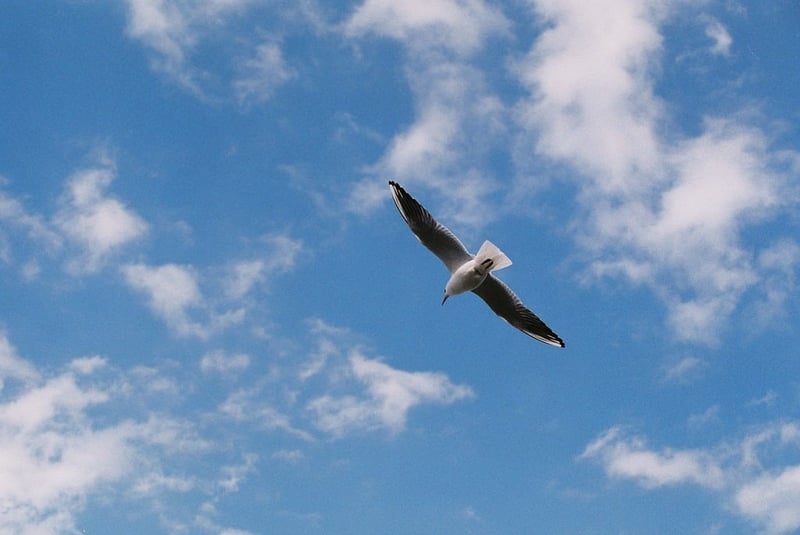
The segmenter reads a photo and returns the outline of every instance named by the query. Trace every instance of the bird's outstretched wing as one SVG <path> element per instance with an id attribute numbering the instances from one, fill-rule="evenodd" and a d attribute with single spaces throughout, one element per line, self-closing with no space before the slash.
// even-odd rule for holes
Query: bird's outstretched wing
<path id="1" fill-rule="evenodd" d="M 526 307 L 513 291 L 504 283 L 490 273 L 481 285 L 472 291 L 484 300 L 495 313 L 513 326 L 530 336 L 544 343 L 558 347 L 565 347 L 563 340 L 545 324 L 542 320 Z"/>
<path id="2" fill-rule="evenodd" d="M 419 241 L 440 258 L 450 271 L 453 272 L 472 257 L 460 240 L 446 227 L 435 220 L 432 215 L 397 183 L 393 181 L 389 181 L 390 188 L 394 202 L 403 218 Z"/>

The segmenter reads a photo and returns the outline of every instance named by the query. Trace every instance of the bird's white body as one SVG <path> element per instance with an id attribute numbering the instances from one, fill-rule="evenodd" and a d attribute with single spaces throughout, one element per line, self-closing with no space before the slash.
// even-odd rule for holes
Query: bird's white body
<path id="1" fill-rule="evenodd" d="M 507 267 L 512 263 L 510 259 L 492 243 L 487 240 L 483 244 L 474 258 L 466 261 L 453 272 L 445 287 L 445 300 L 450 296 L 459 294 L 473 290 L 482 284 L 489 272 Z"/>

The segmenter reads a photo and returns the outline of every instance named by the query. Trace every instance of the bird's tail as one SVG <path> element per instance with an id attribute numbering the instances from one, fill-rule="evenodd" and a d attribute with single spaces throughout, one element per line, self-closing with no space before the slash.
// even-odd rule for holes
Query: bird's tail
<path id="1" fill-rule="evenodd" d="M 511 265 L 511 260 L 494 244 L 487 240 L 482 245 L 474 258 L 475 266 L 480 269 L 486 272 L 502 269 Z"/>

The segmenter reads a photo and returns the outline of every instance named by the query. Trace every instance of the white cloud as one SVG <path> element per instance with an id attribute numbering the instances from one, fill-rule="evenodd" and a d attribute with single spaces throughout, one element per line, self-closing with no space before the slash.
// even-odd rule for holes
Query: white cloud
<path id="1" fill-rule="evenodd" d="M 217 407 L 217 415 L 233 422 L 253 425 L 267 432 L 281 431 L 305 441 L 316 441 L 312 428 L 338 438 L 352 432 L 383 430 L 398 433 L 404 429 L 410 411 L 415 407 L 427 404 L 448 405 L 474 396 L 469 386 L 454 384 L 444 373 L 428 372 L 410 372 L 394 368 L 380 360 L 367 358 L 352 332 L 317 319 L 309 321 L 308 345 L 312 348 L 304 358 L 292 359 L 290 366 L 276 365 L 252 384 L 230 393 Z M 289 461 L 295 454 L 275 455 Z"/>
<path id="2" fill-rule="evenodd" d="M 207 353 L 201 358 L 200 367 L 203 372 L 215 372 L 222 373 L 239 372 L 248 368 L 250 364 L 250 357 L 246 354 L 238 353 L 234 354 L 230 354 L 222 350 L 218 350 Z"/>
<path id="3" fill-rule="evenodd" d="M 243 455 L 243 463 L 236 465 L 231 465 L 222 467 L 222 478 L 218 483 L 221 488 L 226 492 L 235 492 L 239 490 L 239 484 L 250 474 L 255 471 L 256 465 L 258 461 L 258 455 L 251 453 Z"/>
<path id="4" fill-rule="evenodd" d="M 170 504 L 169 495 L 181 494 L 190 500 L 199 497 L 213 506 L 221 493 L 236 492 L 257 469 L 259 456 L 233 446 L 229 438 L 240 425 L 248 431 L 285 432 L 285 438 L 315 443 L 314 436 L 293 422 L 308 423 L 337 438 L 349 432 L 374 429 L 403 430 L 410 410 L 424 404 L 447 404 L 473 396 L 470 388 L 454 384 L 442 373 L 401 371 L 354 350 L 351 332 L 316 319 L 310 322 L 311 337 L 328 340 L 336 346 L 314 374 L 303 380 L 297 370 L 253 377 L 252 385 L 225 395 L 215 414 L 205 415 L 202 436 L 191 421 L 170 416 L 181 396 L 175 396 L 164 403 L 163 393 L 192 393 L 200 384 L 176 380 L 159 369 L 143 365 L 120 372 L 106 357 L 96 355 L 77 358 L 66 364 L 60 372 L 43 374 L 30 362 L 20 357 L 5 335 L 0 336 L 0 376 L 15 387 L 4 389 L 0 410 L 0 532 L 60 533 L 74 531 L 80 513 L 99 499 L 105 504 L 132 499 L 151 507 L 161 523 L 170 531 L 187 531 L 191 526 L 216 533 L 226 530 L 215 521 L 215 507 L 201 507 L 194 519 L 188 520 Z M 208 353 L 200 362 L 205 371 L 244 369 L 250 361 L 237 353 Z M 219 466 L 199 457 L 230 448 L 241 456 L 241 461 Z M 297 463 L 306 457 L 300 449 L 279 449 L 269 457 L 276 462 Z M 343 408 L 351 398 L 358 416 L 351 418 Z M 184 304 L 191 291 L 181 290 L 172 299 Z M 224 439 L 218 442 L 206 438 L 221 431 Z M 323 408 L 323 397 L 332 401 Z M 298 360 L 293 365 L 306 369 Z"/>
<path id="5" fill-rule="evenodd" d="M 451 51 L 464 54 L 473 51 L 490 35 L 507 31 L 509 23 L 501 13 L 482 0 L 407 0 L 403 2 L 397 2 L 390 0 L 365 0 L 356 10 L 345 25 L 346 32 L 351 35 L 370 33 L 391 37 L 421 50 L 433 47 L 443 47 Z"/>
<path id="6" fill-rule="evenodd" d="M 251 532 L 234 528 L 228 528 L 218 525 L 214 518 L 217 514 L 217 510 L 214 504 L 210 502 L 205 502 L 200 506 L 199 511 L 194 520 L 194 525 L 202 529 L 207 532 L 222 535 L 255 535 Z"/>
<path id="7" fill-rule="evenodd" d="M 461 517 L 465 520 L 472 522 L 479 522 L 482 520 L 481 517 L 472 506 L 466 506 L 461 512 Z"/>
<path id="8" fill-rule="evenodd" d="M 668 382 L 684 382 L 695 376 L 707 365 L 706 361 L 694 356 L 688 356 L 680 359 L 676 362 L 668 364 L 664 369 L 664 380 Z"/>
<path id="9" fill-rule="evenodd" d="M 354 351 L 349 358 L 349 372 L 366 390 L 365 394 L 337 396 L 327 395 L 312 399 L 306 407 L 314 414 L 314 423 L 320 429 L 335 436 L 341 436 L 351 431 L 359 430 L 386 429 L 395 433 L 404 429 L 408 413 L 413 407 L 425 403 L 448 404 L 474 396 L 472 390 L 466 386 L 452 384 L 445 374 L 430 372 L 409 372 L 396 369 L 378 360 L 369 359 Z"/>
<path id="10" fill-rule="evenodd" d="M 456 224 L 478 227 L 489 223 L 493 211 L 485 209 L 486 197 L 494 190 L 493 179 L 483 171 L 492 145 L 486 140 L 499 138 L 503 136 L 506 110 L 500 101 L 488 91 L 483 74 L 479 70 L 461 62 L 438 59 L 434 61 L 423 61 L 408 68 L 408 75 L 416 101 L 415 121 L 406 130 L 396 135 L 381 159 L 372 169 L 372 174 L 380 176 L 378 180 L 373 176 L 357 184 L 350 201 L 350 208 L 357 212 L 366 212 L 381 204 L 386 198 L 385 176 L 392 177 L 404 184 L 430 188 L 437 192 L 445 203 L 438 215 Z"/>
<path id="11" fill-rule="evenodd" d="M 234 264 L 230 275 L 226 283 L 226 292 L 232 298 L 239 299 L 245 296 L 254 286 L 263 281 L 266 264 L 264 260 L 259 260 L 240 261 Z"/>
<path id="12" fill-rule="evenodd" d="M 665 448 L 659 451 L 649 448 L 643 439 L 629 434 L 619 427 L 609 429 L 588 445 L 579 459 L 599 461 L 609 478 L 630 480 L 647 489 L 679 485 L 697 485 L 715 493 L 729 509 L 746 518 L 769 533 L 782 534 L 800 530 L 800 465 L 786 463 L 787 457 L 780 454 L 787 448 L 800 449 L 800 423 L 792 421 L 775 423 L 754 431 L 735 441 L 726 441 L 718 447 L 703 449 L 677 449 Z"/>
<path id="13" fill-rule="evenodd" d="M 0 191 L 0 221 L 6 221 L 13 225 L 24 229 L 32 240 L 42 243 L 48 250 L 53 251 L 61 247 L 62 243 L 62 239 L 57 233 L 52 230 L 48 224 L 40 215 L 31 213 L 26 209 L 22 202 L 7 193 Z M 9 251 L 0 251 L 0 259 L 9 261 Z M 0 187 L 4 186 L 7 182 L 0 176 Z"/>
<path id="14" fill-rule="evenodd" d="M 249 531 L 235 528 L 224 528 L 220 531 L 220 535 L 253 535 L 253 533 Z"/>
<path id="15" fill-rule="evenodd" d="M 39 375 L 34 366 L 18 355 L 16 349 L 10 342 L 5 333 L 0 330 L 0 393 L 2 392 L 5 382 L 10 379 L 14 379 L 25 384 L 33 383 L 39 379 Z"/>
<path id="16" fill-rule="evenodd" d="M 181 389 L 178 383 L 172 378 L 163 374 L 159 369 L 147 366 L 135 366 L 129 370 L 128 375 L 129 382 L 135 382 L 136 389 L 150 393 L 172 396 L 177 396 L 181 394 Z"/>
<path id="17" fill-rule="evenodd" d="M 490 152 L 505 134 L 508 112 L 501 101 L 491 93 L 482 70 L 471 65 L 472 57 L 491 36 L 505 36 L 510 24 L 502 13 L 481 0 L 449 0 L 398 2 L 382 0 L 365 0 L 345 24 L 345 33 L 352 38 L 371 33 L 399 41 L 408 52 L 405 70 L 414 98 L 415 116 L 413 123 L 392 140 L 385 154 L 369 171 L 370 177 L 355 184 L 349 203 L 349 210 L 364 214 L 386 201 L 385 178 L 390 177 L 402 182 L 434 189 L 446 203 L 439 214 L 453 223 L 476 227 L 487 223 L 493 211 L 486 209 L 486 198 L 493 189 L 493 179 L 485 173 Z"/>
<path id="18" fill-rule="evenodd" d="M 291 463 L 296 463 L 301 461 L 306 458 L 305 454 L 300 450 L 295 449 L 291 450 L 282 449 L 275 452 L 271 455 L 271 459 Z"/>
<path id="19" fill-rule="evenodd" d="M 149 496 L 159 494 L 165 492 L 187 492 L 193 489 L 195 484 L 192 480 L 184 477 L 176 476 L 167 476 L 158 472 L 150 472 L 136 480 L 131 490 L 136 494 L 143 496 Z"/>
<path id="20" fill-rule="evenodd" d="M 109 196 L 105 193 L 115 176 L 114 163 L 107 157 L 102 157 L 97 167 L 82 170 L 75 173 L 69 178 L 61 207 L 54 217 L 55 224 L 64 234 L 81 248 L 83 253 L 81 257 L 70 263 L 70 270 L 77 272 L 91 272 L 97 270 L 106 258 L 128 243 L 141 237 L 147 232 L 148 226 L 137 214 L 128 208 L 119 200 Z"/>
<path id="21" fill-rule="evenodd" d="M 790 240 L 785 239 L 763 249 L 757 257 L 757 267 L 763 278 L 764 295 L 761 299 L 755 302 L 753 315 L 756 325 L 765 326 L 772 324 L 778 319 L 786 315 L 786 304 L 797 289 L 796 275 L 796 266 L 800 265 L 800 244 Z"/>
<path id="22" fill-rule="evenodd" d="M 747 405 L 753 407 L 765 406 L 769 406 L 773 404 L 778 398 L 778 394 L 774 390 L 770 389 L 762 396 L 758 398 L 752 399 Z"/>
<path id="23" fill-rule="evenodd" d="M 292 269 L 303 247 L 302 242 L 283 234 L 276 233 L 265 236 L 261 240 L 267 247 L 259 256 L 248 260 L 237 260 L 222 269 L 210 269 L 211 276 L 202 277 L 194 267 L 174 264 L 155 266 L 144 264 L 130 264 L 122 266 L 121 273 L 129 286 L 147 296 L 150 309 L 160 318 L 179 336 L 191 336 L 204 339 L 243 321 L 249 308 L 243 305 L 244 299 L 254 288 L 272 281 L 276 276 Z M 206 295 L 217 295 L 214 300 Z M 206 288 L 206 293 L 201 287 L 201 282 Z"/>
<path id="24" fill-rule="evenodd" d="M 184 48 L 193 40 L 187 34 L 188 30 L 185 18 L 175 3 L 161 0 L 130 0 L 128 4 L 129 16 L 127 31 L 133 37 L 141 40 L 161 54 L 165 63 L 162 67 L 173 71 L 181 69 L 184 59 Z"/>
<path id="25" fill-rule="evenodd" d="M 188 316 L 188 309 L 198 306 L 202 303 L 202 298 L 197 282 L 195 274 L 186 267 L 170 264 L 154 267 L 141 264 L 123 266 L 123 272 L 127 283 L 134 288 L 143 292 L 149 297 L 149 304 L 154 313 L 162 318 L 179 334 L 184 335 L 192 334 L 204 336 L 205 332 L 201 326 L 191 321 Z"/>
<path id="26" fill-rule="evenodd" d="M 257 389 L 242 389 L 229 395 L 218 407 L 218 412 L 224 416 L 240 422 L 250 422 L 267 431 L 273 431 L 280 430 L 306 441 L 313 441 L 313 436 L 307 432 L 294 426 L 290 417 L 265 399 L 261 390 Z"/>
<path id="27" fill-rule="evenodd" d="M 258 103 L 269 99 L 278 87 L 282 85 L 294 77 L 294 73 L 285 62 L 280 46 L 276 43 L 268 42 L 257 46 L 252 57 L 245 59 L 240 63 L 238 76 L 233 82 L 234 94 L 240 103 Z"/>
<path id="28" fill-rule="evenodd" d="M 724 473 L 714 456 L 700 450 L 676 450 L 666 449 L 660 452 L 649 450 L 642 439 L 635 437 L 623 437 L 621 428 L 611 428 L 586 447 L 580 459 L 599 459 L 610 477 L 634 480 L 646 488 L 654 488 L 663 486 L 692 483 L 711 488 L 721 488 L 724 483 Z"/>
<path id="29" fill-rule="evenodd" d="M 208 306 L 200 290 L 196 275 L 192 269 L 174 264 L 168 264 L 154 267 L 142 264 L 123 265 L 122 272 L 126 281 L 131 287 L 147 295 L 151 310 L 166 322 L 169 327 L 179 336 L 193 336 L 203 339 L 207 338 L 213 333 L 241 321 L 244 316 L 244 310 L 240 309 L 222 313 L 215 313 L 208 310 Z M 208 320 L 204 323 L 192 319 L 192 312 L 208 315 Z"/>
<path id="30" fill-rule="evenodd" d="M 401 432 L 405 427 L 409 412 L 415 407 L 426 404 L 446 405 L 470 398 L 474 395 L 469 386 L 453 384 L 444 373 L 428 372 L 410 372 L 394 368 L 379 359 L 367 358 L 357 336 L 346 329 L 332 325 L 320 319 L 310 319 L 309 323 L 311 350 L 287 376 L 296 382 L 282 381 L 285 390 L 283 403 L 288 404 L 289 410 L 295 412 L 302 406 L 304 419 L 308 419 L 314 428 L 338 438 L 352 432 L 387 430 L 393 433 Z M 244 408 L 241 413 L 253 414 L 253 408 Z M 251 397 L 258 392 L 249 392 Z M 235 408 L 243 404 L 235 403 Z"/>
<path id="31" fill-rule="evenodd" d="M 222 95 L 229 90 L 240 105 L 258 104 L 270 98 L 277 88 L 293 78 L 296 72 L 287 63 L 277 40 L 263 40 L 263 36 L 254 38 L 239 27 L 230 32 L 230 23 L 259 3 L 251 0 L 215 0 L 199 2 L 191 0 L 127 0 L 128 20 L 126 31 L 129 37 L 141 43 L 152 52 L 152 69 L 163 74 L 194 95 L 205 100 L 227 99 L 230 95 Z M 303 2 L 296 5 L 287 5 L 275 10 L 273 18 L 292 20 L 299 16 L 303 21 L 321 29 L 327 25 L 318 18 L 313 6 Z M 231 53 L 230 66 L 218 63 L 208 63 L 204 68 L 202 50 L 207 42 L 227 42 Z M 256 40 L 260 41 L 254 46 L 248 45 Z"/>
<path id="32" fill-rule="evenodd" d="M 18 370 L 22 362 L 28 382 L 5 397 L 0 406 L 0 528 L 3 533 L 66 533 L 75 530 L 75 520 L 92 496 L 100 492 L 110 498 L 112 489 L 123 487 L 135 489 L 161 472 L 157 451 L 162 454 L 183 443 L 196 447 L 196 438 L 188 424 L 171 421 L 163 417 L 152 417 L 142 422 L 121 418 L 98 424 L 92 415 L 111 400 L 115 389 L 99 384 L 85 386 L 82 382 L 99 383 L 92 374 L 103 365 L 96 357 L 77 359 L 67 365 L 68 370 L 44 379 L 38 372 L 31 372 L 32 365 L 16 356 Z"/>
<path id="33" fill-rule="evenodd" d="M 206 75 L 190 63 L 189 58 L 204 34 L 219 24 L 228 16 L 241 12 L 250 0 L 215 0 L 200 2 L 180 0 L 128 0 L 128 24 L 126 30 L 130 37 L 140 41 L 154 52 L 153 67 L 169 76 L 186 89 L 199 96 L 204 94 L 199 82 Z"/>
<path id="34" fill-rule="evenodd" d="M 349 330 L 332 325 L 318 318 L 313 318 L 307 321 L 309 329 L 315 340 L 315 349 L 308 354 L 297 376 L 302 383 L 321 373 L 333 359 L 342 357 L 344 349 L 342 341 L 347 339 L 351 334 Z"/>
<path id="35" fill-rule="evenodd" d="M 315 376 L 320 373 L 328 362 L 330 358 L 339 354 L 339 349 L 335 343 L 328 338 L 320 337 L 317 341 L 317 348 L 309 356 L 303 367 L 299 372 L 298 376 L 301 381 L 305 381 Z"/>
<path id="36" fill-rule="evenodd" d="M 800 466 L 791 466 L 775 474 L 764 475 L 746 484 L 736 493 L 735 502 L 739 512 L 763 524 L 769 533 L 787 533 L 800 529 Z"/>
<path id="37" fill-rule="evenodd" d="M 102 368 L 107 365 L 107 359 L 98 355 L 92 356 L 73 359 L 70 363 L 70 369 L 82 375 L 89 375 Z"/>
<path id="38" fill-rule="evenodd" d="M 725 27 L 719 21 L 713 20 L 706 25 L 705 32 L 706 36 L 710 38 L 713 42 L 710 50 L 712 54 L 725 56 L 729 55 L 733 40 L 730 34 Z"/>
<path id="39" fill-rule="evenodd" d="M 654 121 L 661 113 L 661 105 L 654 97 L 648 69 L 651 58 L 660 48 L 661 38 L 652 19 L 655 15 L 653 3 L 628 0 L 585 3 L 573 0 L 560 2 L 542 1 L 534 3 L 537 12 L 548 25 L 536 42 L 527 59 L 517 66 L 520 80 L 531 89 L 534 99 L 519 106 L 523 125 L 536 131 L 536 149 L 549 157 L 568 160 L 595 179 L 592 185 L 605 194 L 628 194 L 646 186 L 632 172 L 638 170 L 654 172 L 657 168 L 659 147 Z"/>
<path id="40" fill-rule="evenodd" d="M 71 243 L 77 249 L 68 251 L 71 256 L 66 265 L 67 270 L 74 274 L 91 273 L 102 267 L 107 260 L 131 242 L 141 238 L 148 232 L 148 224 L 137 214 L 120 200 L 106 193 L 116 175 L 115 162 L 102 148 L 97 151 L 95 165 L 74 172 L 67 180 L 64 191 L 59 200 L 59 209 L 49 218 L 28 211 L 21 202 L 0 190 L 0 221 L 8 221 L 12 226 L 24 230 L 30 240 L 41 246 L 44 253 L 51 255 L 62 251 L 65 242 Z M 40 258 L 32 257 L 25 261 L 20 270 L 25 280 L 32 280 L 38 277 L 42 270 Z M 0 260 L 11 263 L 13 252 L 13 241 L 8 241 L 0 232 Z M 5 182 L 0 177 L 0 187 Z"/>
<path id="41" fill-rule="evenodd" d="M 702 428 L 710 425 L 719 422 L 719 415 L 720 409 L 719 405 L 713 405 L 701 413 L 690 415 L 687 421 L 688 427 L 698 428 Z"/>
<path id="42" fill-rule="evenodd" d="M 681 339 L 713 343 L 748 290 L 762 284 L 764 273 L 754 264 L 752 252 L 741 244 L 742 230 L 786 208 L 788 175 L 783 155 L 771 150 L 767 134 L 746 115 L 704 119 L 701 133 L 694 137 L 683 136 L 672 127 L 663 102 L 655 95 L 654 86 L 662 45 L 660 26 L 668 12 L 669 3 L 628 1 L 535 1 L 537 13 L 548 24 L 525 60 L 518 63 L 517 74 L 532 96 L 519 104 L 519 121 L 539 155 L 575 168 L 585 218 L 572 224 L 581 233 L 576 236 L 589 258 L 589 272 L 600 276 L 620 276 L 651 287 L 669 308 L 669 324 Z"/>
<path id="43" fill-rule="evenodd" d="M 224 282 L 226 293 L 230 299 L 241 299 L 250 292 L 253 288 L 267 280 L 271 280 L 276 275 L 290 271 L 295 265 L 298 257 L 303 249 L 302 242 L 280 233 L 275 233 L 266 236 L 261 240 L 269 247 L 259 258 L 236 261 L 233 265 Z"/>

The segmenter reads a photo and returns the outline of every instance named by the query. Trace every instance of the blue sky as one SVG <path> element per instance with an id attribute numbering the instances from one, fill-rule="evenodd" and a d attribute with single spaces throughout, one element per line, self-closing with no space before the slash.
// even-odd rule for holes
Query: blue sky
<path id="1" fill-rule="evenodd" d="M 792 533 L 800 530 L 800 372 L 798 318 L 798 226 L 800 9 L 796 2 L 577 0 L 370 0 L 343 2 L 136 0 L 119 1 L 6 1 L 0 9 L 0 270 L 0 532 L 17 533 L 150 533 L 252 534 L 271 533 Z M 397 180 L 474 251 L 489 238 L 515 262 L 499 274 L 568 344 L 564 351 L 538 343 L 506 325 L 472 294 L 439 303 L 448 272 L 413 237 L 390 201 L 387 180 Z"/>

